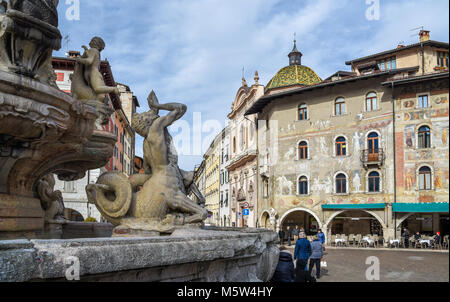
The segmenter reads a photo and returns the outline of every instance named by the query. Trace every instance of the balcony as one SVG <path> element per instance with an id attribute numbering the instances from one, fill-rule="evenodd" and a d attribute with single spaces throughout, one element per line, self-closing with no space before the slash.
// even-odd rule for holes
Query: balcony
<path id="1" fill-rule="evenodd" d="M 385 155 L 383 150 L 381 149 L 366 149 L 361 151 L 361 161 L 365 167 L 366 169 L 370 166 L 376 166 L 380 167 L 382 166 L 385 159 Z"/>

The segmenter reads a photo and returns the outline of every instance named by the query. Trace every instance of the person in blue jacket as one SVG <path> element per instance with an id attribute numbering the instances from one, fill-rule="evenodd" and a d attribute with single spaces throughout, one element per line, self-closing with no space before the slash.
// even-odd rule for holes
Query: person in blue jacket
<path id="1" fill-rule="evenodd" d="M 294 253 L 294 261 L 297 260 L 296 267 L 297 270 L 302 269 L 304 268 L 299 268 L 300 265 L 301 267 L 300 260 L 304 260 L 302 263 L 306 261 L 307 264 L 309 258 L 311 254 L 311 245 L 304 232 L 300 232 L 299 239 L 296 243 Z M 307 271 L 307 267 L 305 265 L 304 271 Z"/>
<path id="2" fill-rule="evenodd" d="M 324 251 L 325 249 L 325 236 L 321 229 L 319 229 L 317 235 L 319 240 L 322 244 L 323 248 Z"/>

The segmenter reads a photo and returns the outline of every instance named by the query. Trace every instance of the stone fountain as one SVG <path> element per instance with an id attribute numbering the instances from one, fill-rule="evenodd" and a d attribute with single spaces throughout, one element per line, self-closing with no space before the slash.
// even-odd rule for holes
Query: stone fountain
<path id="1" fill-rule="evenodd" d="M 148 100 L 150 111 L 132 116 L 132 128 L 144 138 L 144 174 L 127 176 L 117 172 L 108 172 L 100 176 L 96 184 L 87 185 L 86 190 L 89 201 L 95 204 L 104 217 L 115 226 L 112 238 L 98 238 L 54 239 L 64 223 L 62 212 L 64 208 L 61 193 L 53 190 L 54 182 L 53 173 L 61 180 L 71 181 L 82 178 L 87 170 L 104 166 L 112 155 L 116 137 L 101 130 L 101 125 L 107 123 L 112 112 L 107 105 L 106 94 L 117 93 L 117 88 L 105 86 L 99 70 L 100 53 L 106 45 L 100 37 L 94 37 L 79 59 L 72 78 L 72 96 L 60 91 L 55 85 L 55 75 L 51 66 L 52 51 L 60 48 L 61 38 L 56 10 L 58 0 L 9 0 L 6 6 L 0 8 L 0 269 L 0 281 L 56 281 L 71 277 L 87 281 L 269 281 L 278 261 L 277 234 L 271 230 L 205 227 L 203 223 L 207 216 L 203 198 L 193 182 L 194 174 L 180 169 L 167 127 L 183 116 L 187 109 L 185 105 L 178 103 L 160 104 L 154 92 L 150 93 Z M 195 203 L 186 196 L 191 192 L 198 197 L 199 203 Z M 167 115 L 160 115 L 160 111 L 168 111 Z M 68 273 L 68 265 L 74 269 Z"/>
<path id="2" fill-rule="evenodd" d="M 29 238 L 45 237 L 51 227 L 61 221 L 62 198 L 56 193 L 51 191 L 53 172 L 60 180 L 71 181 L 84 177 L 86 171 L 104 166 L 112 155 L 116 136 L 97 129 L 96 122 L 111 112 L 99 105 L 95 95 L 85 94 L 78 98 L 70 96 L 57 88 L 55 81 L 56 77 L 51 65 L 52 51 L 60 49 L 61 35 L 57 27 L 58 21 L 55 0 L 30 1 L 8 1 L 6 6 L 0 10 L 0 196 L 0 239 L 24 237 Z"/>

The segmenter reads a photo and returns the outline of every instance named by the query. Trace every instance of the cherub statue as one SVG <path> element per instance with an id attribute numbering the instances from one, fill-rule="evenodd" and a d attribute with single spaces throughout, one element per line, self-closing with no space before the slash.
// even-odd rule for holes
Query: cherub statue
<path id="1" fill-rule="evenodd" d="M 187 197 L 187 191 L 192 191 L 199 199 L 202 204 L 205 200 L 194 184 L 194 173 L 181 170 L 178 165 L 178 158 L 172 144 L 172 139 L 167 128 L 186 113 L 186 106 L 178 103 L 159 104 L 154 92 L 152 91 L 148 99 L 150 111 L 140 114 L 134 114 L 132 120 L 132 127 L 140 135 L 144 137 L 144 174 L 136 174 L 127 179 L 124 175 L 116 172 L 108 172 L 102 175 L 94 185 L 88 185 L 86 189 L 89 201 L 95 204 L 104 217 L 111 222 L 118 226 L 117 230 L 129 229 L 151 231 L 162 233 L 172 233 L 177 226 L 189 224 L 193 225 L 202 223 L 207 217 L 207 210 Z M 160 109 L 170 111 L 166 116 L 159 116 Z M 140 191 L 135 192 L 135 187 L 143 186 Z"/>
<path id="2" fill-rule="evenodd" d="M 64 209 L 63 199 L 61 191 L 54 191 L 55 181 L 54 176 L 50 173 L 39 179 L 37 189 L 41 202 L 41 204 L 45 212 L 45 216 L 44 218 L 45 222 L 65 222 L 66 220 L 64 216 Z"/>
<path id="3" fill-rule="evenodd" d="M 100 71 L 101 58 L 100 53 L 105 47 L 105 42 L 99 37 L 94 37 L 89 44 L 90 48 L 82 46 L 85 51 L 84 54 L 76 59 L 78 64 L 76 66 L 74 72 L 71 77 L 72 82 L 71 87 L 72 94 L 75 99 L 86 102 L 97 100 L 100 106 L 97 106 L 102 117 L 102 124 L 108 123 L 109 115 L 113 113 L 108 110 L 109 106 L 106 102 L 106 94 L 113 93 L 118 95 L 119 91 L 117 87 L 106 86 L 104 82 L 103 77 Z"/>

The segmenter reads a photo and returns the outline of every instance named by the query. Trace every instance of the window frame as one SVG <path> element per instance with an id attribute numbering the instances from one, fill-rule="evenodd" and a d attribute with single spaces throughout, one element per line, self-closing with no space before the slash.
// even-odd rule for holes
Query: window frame
<path id="1" fill-rule="evenodd" d="M 346 108 L 346 104 L 345 99 L 344 97 L 339 97 L 335 99 L 334 106 L 334 115 L 337 116 L 343 116 L 347 114 Z M 339 114 L 337 110 L 339 104 Z M 344 112 L 342 112 L 342 109 L 344 109 Z M 340 101 L 341 100 L 343 101 Z"/>
<path id="2" fill-rule="evenodd" d="M 431 128 L 429 125 L 425 124 L 423 125 L 419 125 L 417 129 L 417 148 L 420 149 L 430 149 L 432 145 L 431 144 L 431 136 L 432 138 L 431 132 Z M 421 131 L 422 127 L 423 129 L 424 127 L 428 128 L 428 131 Z M 421 138 L 422 140 L 422 145 L 421 142 Z M 428 142 L 428 145 L 425 143 Z M 426 135 L 425 136 L 425 137 L 422 136 Z"/>
<path id="3" fill-rule="evenodd" d="M 378 101 L 378 94 L 374 91 L 370 91 L 372 92 L 368 92 L 365 96 L 365 106 L 366 112 L 371 112 L 379 110 Z M 369 111 L 368 101 L 370 100 L 371 109 Z M 374 94 L 374 96 L 370 97 L 368 96 L 372 94 Z M 375 107 L 374 104 L 373 99 L 374 101 L 375 99 Z"/>
<path id="4" fill-rule="evenodd" d="M 348 194 L 348 184 L 349 186 L 348 180 L 348 176 L 346 173 L 342 172 L 337 172 L 334 177 L 334 188 L 335 194 L 344 195 Z M 344 186 L 341 182 L 339 185 L 339 189 L 340 187 L 341 191 L 338 190 L 338 179 L 340 182 L 345 181 Z M 343 177 L 345 178 L 339 178 L 337 177 L 341 175 L 345 176 Z M 342 191 L 342 189 L 345 189 L 345 191 Z"/>
<path id="5" fill-rule="evenodd" d="M 423 165 L 419 167 L 417 171 L 417 187 L 419 191 L 430 191 L 434 189 L 433 182 L 433 168 L 427 165 Z M 424 175 L 424 186 L 422 189 L 420 181 L 421 179 L 421 175 Z M 426 175 L 429 175 L 429 188 L 427 185 L 427 179 Z M 425 168 L 429 169 L 425 172 L 420 171 Z"/>
<path id="6" fill-rule="evenodd" d="M 334 153 L 336 157 L 344 157 L 348 155 L 347 152 L 348 146 L 346 137 L 341 135 L 335 138 L 335 151 Z M 339 142 L 338 143 L 338 139 L 339 139 L 341 138 L 344 140 Z M 338 150 L 340 150 L 342 154 L 338 154 Z M 342 146 L 343 145 L 345 146 Z"/>
<path id="7" fill-rule="evenodd" d="M 382 184 L 381 173 L 377 170 L 371 170 L 367 172 L 367 193 L 381 193 L 382 191 Z M 373 187 L 374 187 L 374 190 L 372 192 L 371 189 L 371 180 L 373 179 L 377 179 L 378 181 L 377 185 L 376 182 Z M 376 177 L 370 175 L 374 173 L 378 173 Z M 376 188 L 376 186 L 378 186 L 378 190 L 375 190 Z"/>
<path id="8" fill-rule="evenodd" d="M 310 195 L 310 190 L 309 186 L 310 186 L 309 182 L 309 178 L 307 175 L 303 174 L 297 178 L 297 195 L 304 196 L 306 196 Z M 303 186 L 306 191 L 306 193 L 301 193 L 301 187 Z M 302 186 L 301 185 L 302 182 Z"/>
<path id="9" fill-rule="evenodd" d="M 306 160 L 310 158 L 309 149 L 309 142 L 306 140 L 302 140 L 297 143 L 297 160 Z M 303 153 L 304 157 L 300 157 Z M 301 146 L 302 144 L 303 143 L 306 145 Z"/>
<path id="10" fill-rule="evenodd" d="M 308 107 L 306 103 L 302 103 L 298 106 L 297 111 L 297 121 L 303 121 L 308 120 L 309 116 L 308 113 Z M 300 117 L 302 116 L 303 118 Z M 302 107 L 303 106 L 305 107 Z"/>

